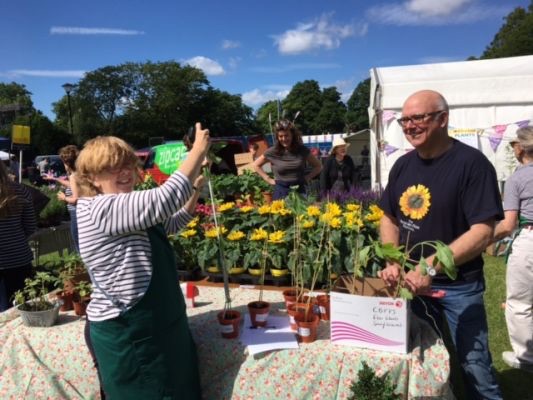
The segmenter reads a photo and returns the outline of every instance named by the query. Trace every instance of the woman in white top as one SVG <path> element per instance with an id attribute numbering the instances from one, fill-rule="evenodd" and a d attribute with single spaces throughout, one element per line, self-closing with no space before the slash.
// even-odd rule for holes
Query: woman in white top
<path id="1" fill-rule="evenodd" d="M 163 185 L 152 190 L 132 191 L 137 179 L 137 159 L 131 147 L 117 137 L 99 137 L 88 141 L 79 156 L 76 165 L 79 196 L 77 207 L 80 253 L 91 277 L 93 292 L 87 311 L 90 327 L 90 337 L 98 362 L 104 391 L 108 397 L 119 399 L 178 398 L 197 399 L 201 397 L 195 346 L 189 330 L 183 296 L 179 287 L 173 250 L 168 241 L 167 234 L 175 232 L 191 220 L 199 188 L 192 185 L 202 183 L 199 173 L 210 144 L 209 133 L 198 123 L 196 127 L 196 140 L 187 158 Z"/>

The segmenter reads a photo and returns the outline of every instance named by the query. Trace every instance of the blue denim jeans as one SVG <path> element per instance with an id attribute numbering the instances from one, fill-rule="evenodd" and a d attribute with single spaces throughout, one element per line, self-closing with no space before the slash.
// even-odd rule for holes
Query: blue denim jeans
<path id="1" fill-rule="evenodd" d="M 432 289 L 447 291 L 443 299 L 437 299 L 421 296 L 416 297 L 412 302 L 412 311 L 418 316 L 429 322 L 435 328 L 435 324 L 426 313 L 426 309 L 435 321 L 439 330 L 443 333 L 443 317 L 446 319 L 458 359 L 462 367 L 462 372 L 465 384 L 467 399 L 502 399 L 502 395 L 497 382 L 488 343 L 488 329 L 483 297 L 485 286 L 483 278 L 475 281 L 451 285 L 432 285 Z"/>
<path id="2" fill-rule="evenodd" d="M 76 210 L 75 208 L 73 209 L 69 209 L 70 223 L 70 227 L 71 235 L 73 240 L 73 244 L 75 248 L 75 252 L 79 254 L 79 245 L 78 232 L 77 219 Z"/>

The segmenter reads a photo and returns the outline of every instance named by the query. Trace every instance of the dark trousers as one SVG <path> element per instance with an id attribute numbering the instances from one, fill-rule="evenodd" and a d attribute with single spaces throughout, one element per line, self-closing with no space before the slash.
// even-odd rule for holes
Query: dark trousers
<path id="1" fill-rule="evenodd" d="M 105 393 L 102 386 L 102 381 L 98 364 L 90 337 L 90 323 L 88 319 L 87 318 L 84 330 L 84 337 L 92 359 L 95 367 L 97 371 L 100 387 L 100 395 L 102 400 L 106 399 Z"/>
<path id="2" fill-rule="evenodd" d="M 12 307 L 14 293 L 24 287 L 24 280 L 30 276 L 32 271 L 32 265 L 28 263 L 28 265 L 20 267 L 4 269 L 0 269 L 0 313 Z"/>

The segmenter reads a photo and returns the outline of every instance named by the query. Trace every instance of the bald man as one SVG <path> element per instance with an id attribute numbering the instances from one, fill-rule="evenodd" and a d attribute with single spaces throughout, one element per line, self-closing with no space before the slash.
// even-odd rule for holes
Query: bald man
<path id="1" fill-rule="evenodd" d="M 494 167 L 481 152 L 448 136 L 449 107 L 443 96 L 436 91 L 424 90 L 413 94 L 405 101 L 399 123 L 407 140 L 416 149 L 399 158 L 391 169 L 387 186 L 379 203 L 385 214 L 381 221 L 380 232 L 381 240 L 386 243 L 412 246 L 425 240 L 440 240 L 450 246 L 458 272 L 456 280 L 452 280 L 440 271 L 439 265 L 432 267 L 433 251 L 429 246 L 411 253 L 412 259 L 418 260 L 421 256 L 429 258 L 429 267 L 426 274 L 422 273 L 420 267 L 405 272 L 403 285 L 416 295 L 412 303 L 413 312 L 428 321 L 440 334 L 443 330 L 445 318 L 462 368 L 468 399 L 503 399 L 496 379 L 488 344 L 488 330 L 483 298 L 484 284 L 482 252 L 490 241 L 493 234 L 495 221 L 503 219 L 503 211 Z M 398 264 L 389 261 L 380 275 L 387 284 L 394 286 L 398 283 L 401 270 Z M 420 197 L 401 209 L 400 200 L 407 189 L 413 187 Z M 441 298 L 430 297 L 431 291 L 439 291 L 446 294 Z M 418 208 L 416 213 L 409 213 L 409 207 Z"/>

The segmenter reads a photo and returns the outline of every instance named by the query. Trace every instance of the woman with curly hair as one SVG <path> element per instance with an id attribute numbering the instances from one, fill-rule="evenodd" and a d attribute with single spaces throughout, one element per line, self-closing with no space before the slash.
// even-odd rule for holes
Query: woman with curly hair
<path id="1" fill-rule="evenodd" d="M 8 309 L 11 305 L 11 299 L 14 293 L 23 287 L 25 278 L 29 277 L 31 273 L 33 254 L 28 244 L 28 238 L 36 229 L 36 219 L 31 195 L 24 186 L 12 181 L 9 177 L 4 163 L 0 162 L 0 312 Z"/>

